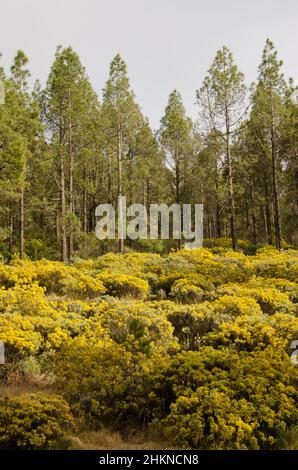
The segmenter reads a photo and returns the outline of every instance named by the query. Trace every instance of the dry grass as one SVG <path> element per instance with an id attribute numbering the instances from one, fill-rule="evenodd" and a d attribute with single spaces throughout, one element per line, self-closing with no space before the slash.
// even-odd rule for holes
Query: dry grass
<path id="1" fill-rule="evenodd" d="M 289 430 L 285 432 L 281 440 L 281 444 L 280 448 L 283 450 L 298 450 L 298 426 L 294 426 Z"/>
<path id="2" fill-rule="evenodd" d="M 10 373 L 8 380 L 5 384 L 0 384 L 0 396 L 8 395 L 6 396 L 15 395 L 19 395 L 23 393 L 44 392 L 50 393 L 55 391 L 54 386 L 53 380 L 47 376 L 43 375 L 33 374 L 24 378 L 24 375 L 17 373 Z"/>
<path id="3" fill-rule="evenodd" d="M 69 436 L 69 440 L 71 441 L 71 449 L 84 450 L 155 450 L 159 449 L 168 450 L 174 449 L 173 445 L 159 437 L 154 435 L 151 435 L 143 431 L 135 432 L 131 435 L 122 435 L 118 432 L 115 432 L 108 429 L 104 429 L 99 431 L 87 431 L 83 432 L 78 436 Z"/>

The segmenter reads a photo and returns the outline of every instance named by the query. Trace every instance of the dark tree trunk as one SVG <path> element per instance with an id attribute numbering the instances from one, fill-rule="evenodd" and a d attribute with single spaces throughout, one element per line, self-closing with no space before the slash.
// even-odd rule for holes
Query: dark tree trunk
<path id="1" fill-rule="evenodd" d="M 74 184 L 73 180 L 74 162 L 73 154 L 72 149 L 72 127 L 71 122 L 70 120 L 69 127 L 69 212 L 71 217 L 72 217 L 74 213 Z M 73 243 L 74 245 L 73 236 L 74 238 L 73 229 L 73 222 L 72 218 L 71 218 L 69 232 L 69 244 L 68 249 L 69 257 L 72 257 L 74 248 Z"/>
<path id="2" fill-rule="evenodd" d="M 221 217 L 220 210 L 221 208 L 219 202 L 219 198 L 218 193 L 219 187 L 218 180 L 217 167 L 216 170 L 216 236 L 217 238 L 221 238 L 222 234 L 222 230 Z"/>
<path id="3" fill-rule="evenodd" d="M 87 178 L 86 165 L 84 165 L 84 180 L 83 199 L 83 232 L 87 233 L 86 232 L 88 231 L 87 214 L 87 187 L 86 182 Z"/>
<path id="4" fill-rule="evenodd" d="M 266 227 L 267 241 L 269 245 L 272 245 L 272 239 L 273 241 L 272 235 L 272 231 L 271 214 L 270 201 L 270 197 L 268 189 L 268 184 L 265 176 L 264 180 L 264 184 L 265 202 L 265 221 Z"/>
<path id="5" fill-rule="evenodd" d="M 282 247 L 281 230 L 281 219 L 280 215 L 279 196 L 277 186 L 276 162 L 276 156 L 275 135 L 274 130 L 272 127 L 271 140 L 271 145 L 272 151 L 271 155 L 272 165 L 272 184 L 273 188 L 274 210 L 274 216 L 275 238 L 276 248 L 280 251 Z"/>
<path id="6" fill-rule="evenodd" d="M 119 213 L 122 209 L 119 206 L 119 199 L 122 195 L 122 133 L 120 125 L 120 123 L 118 123 L 117 135 L 118 145 L 117 153 L 118 173 L 118 202 L 117 200 L 118 206 L 118 216 L 119 218 Z M 118 240 L 118 249 L 121 254 L 124 250 L 124 240 L 121 235 Z M 122 214 L 120 214 L 120 217 L 122 217 Z"/>
<path id="7" fill-rule="evenodd" d="M 23 185 L 21 189 L 20 204 L 20 257 L 22 260 L 24 253 L 24 227 L 25 223 L 24 218 L 24 189 Z"/>
<path id="8" fill-rule="evenodd" d="M 67 249 L 66 226 L 66 211 L 65 188 L 65 173 L 64 166 L 63 155 L 61 155 L 60 166 L 60 188 L 61 222 L 60 228 L 61 246 L 61 259 L 64 263 L 65 262 L 67 258 Z"/>
<path id="9" fill-rule="evenodd" d="M 250 193 L 251 199 L 251 203 L 252 217 L 253 235 L 253 243 L 256 244 L 257 242 L 257 237 L 256 224 L 255 207 L 254 195 L 253 190 L 253 186 L 251 185 L 250 189 L 251 191 L 251 195 Z"/>
<path id="10" fill-rule="evenodd" d="M 230 219 L 230 229 L 231 233 L 232 245 L 233 250 L 236 250 L 238 245 L 237 240 L 236 224 L 235 205 L 234 192 L 233 175 L 233 171 L 230 152 L 229 136 L 227 136 L 226 148 L 226 152 L 228 171 L 228 193 L 229 197 Z"/>
<path id="11" fill-rule="evenodd" d="M 9 221 L 9 251 L 10 255 L 12 255 L 13 245 L 14 227 L 14 224 L 12 208 L 12 202 L 10 202 L 10 206 Z"/>

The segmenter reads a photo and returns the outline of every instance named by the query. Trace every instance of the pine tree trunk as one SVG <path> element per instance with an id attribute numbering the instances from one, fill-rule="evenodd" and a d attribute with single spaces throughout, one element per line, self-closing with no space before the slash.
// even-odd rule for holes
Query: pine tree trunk
<path id="1" fill-rule="evenodd" d="M 85 234 L 88 230 L 88 225 L 87 208 L 87 191 L 86 184 L 84 185 L 83 196 L 83 232 L 85 232 Z M 84 177 L 84 181 L 86 181 L 85 176 Z"/>
<path id="2" fill-rule="evenodd" d="M 134 184 L 132 158 L 131 152 L 130 150 L 128 157 L 127 164 L 127 168 L 128 186 L 128 191 L 129 201 L 129 205 L 133 204 L 133 184 Z"/>
<path id="3" fill-rule="evenodd" d="M 93 231 L 94 231 L 94 225 L 93 221 L 95 217 L 94 216 L 94 211 L 93 207 L 94 206 L 90 207 L 89 212 L 89 228 L 90 232 Z"/>
<path id="4" fill-rule="evenodd" d="M 256 246 L 257 240 L 256 221 L 255 210 L 255 205 L 253 189 L 252 183 L 250 188 L 251 192 L 251 195 L 250 193 L 251 199 L 252 219 L 253 233 L 253 242 Z"/>
<path id="5" fill-rule="evenodd" d="M 150 181 L 148 176 L 146 179 L 146 205 L 147 211 L 149 214 L 151 200 L 150 187 Z"/>
<path id="6" fill-rule="evenodd" d="M 235 204 L 234 193 L 233 176 L 233 172 L 230 152 L 229 135 L 227 135 L 226 142 L 226 153 L 228 169 L 228 194 L 229 198 L 230 218 L 230 227 L 232 242 L 232 246 L 233 250 L 237 250 L 237 238 L 236 227 Z"/>
<path id="7" fill-rule="evenodd" d="M 60 240 L 61 238 L 60 230 L 59 217 L 59 212 L 60 211 L 56 210 L 55 222 L 56 228 L 56 236 L 57 240 Z"/>
<path id="8" fill-rule="evenodd" d="M 272 246 L 272 233 L 271 214 L 270 203 L 270 199 L 266 177 L 264 179 L 264 184 L 265 204 L 265 224 L 267 239 L 268 244 Z"/>
<path id="9" fill-rule="evenodd" d="M 71 122 L 70 120 L 69 127 L 69 211 L 71 219 L 69 231 L 69 245 L 68 249 L 69 257 L 70 259 L 73 255 L 73 222 L 72 217 L 74 213 L 74 200 L 73 177 L 73 168 L 74 164 L 72 148 L 72 127 Z"/>
<path id="10" fill-rule="evenodd" d="M 66 229 L 65 222 L 66 212 L 65 189 L 65 172 L 64 168 L 63 155 L 61 155 L 60 166 L 60 193 L 61 225 L 60 233 L 61 239 L 61 259 L 64 263 L 65 262 L 67 258 L 67 246 Z"/>
<path id="11" fill-rule="evenodd" d="M 13 218 L 12 206 L 12 202 L 10 200 L 10 205 L 9 222 L 9 251 L 10 255 L 12 254 L 13 244 L 14 227 Z"/>
<path id="12" fill-rule="evenodd" d="M 175 177 L 176 195 L 176 202 L 179 206 L 180 204 L 180 170 L 179 161 L 179 157 L 176 156 L 176 160 Z M 178 240 L 178 248 L 181 249 L 181 236 Z"/>
<path id="13" fill-rule="evenodd" d="M 24 254 L 24 188 L 23 185 L 21 189 L 20 202 L 20 259 L 22 259 Z"/>
<path id="14" fill-rule="evenodd" d="M 118 122 L 117 134 L 118 146 L 117 151 L 118 171 L 118 203 L 119 201 L 119 197 L 123 196 L 122 195 L 122 133 L 121 128 L 119 123 Z M 122 237 L 119 237 L 118 244 L 118 249 L 121 254 L 124 250 L 124 241 Z M 118 205 L 118 217 L 119 215 L 119 210 L 120 212 L 119 203 Z M 120 217 L 122 217 L 122 214 L 120 214 Z"/>
<path id="15" fill-rule="evenodd" d="M 250 225 L 249 214 L 249 208 L 246 200 L 245 202 L 245 207 L 246 223 L 247 234 L 246 238 L 248 238 L 249 229 Z"/>
<path id="16" fill-rule="evenodd" d="M 296 228 L 297 230 L 298 226 L 298 190 L 298 169 L 296 169 L 294 173 L 295 175 L 296 186 L 295 197 L 295 206 L 294 206 L 296 210 L 293 210 L 297 213 L 294 216 L 294 225 Z M 298 158 L 297 156 L 297 160 L 298 162 Z"/>
<path id="17" fill-rule="evenodd" d="M 277 186 L 276 163 L 276 157 L 275 136 L 274 129 L 272 126 L 271 139 L 271 146 L 272 154 L 271 152 L 272 162 L 272 182 L 273 188 L 274 210 L 274 217 L 275 237 L 275 241 L 277 250 L 281 250 L 282 246 L 281 233 L 280 206 L 279 205 L 279 196 Z"/>
<path id="18" fill-rule="evenodd" d="M 212 222 L 211 217 L 209 211 L 209 209 L 207 213 L 208 227 L 208 237 L 211 238 L 212 238 Z"/>
<path id="19" fill-rule="evenodd" d="M 107 181 L 108 199 L 108 203 L 112 203 L 113 198 L 112 191 L 112 182 L 111 171 L 110 152 L 108 152 L 107 165 Z"/>
<path id="20" fill-rule="evenodd" d="M 218 194 L 219 186 L 218 179 L 217 162 L 216 164 L 215 173 L 216 177 L 215 175 L 216 198 L 216 236 L 217 238 L 221 238 L 221 231 L 222 233 L 221 223 L 220 206 L 218 201 L 219 199 Z"/>

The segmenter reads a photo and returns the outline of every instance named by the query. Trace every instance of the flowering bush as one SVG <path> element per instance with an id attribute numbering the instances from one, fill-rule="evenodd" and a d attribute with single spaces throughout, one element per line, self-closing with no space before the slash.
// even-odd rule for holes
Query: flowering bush
<path id="1" fill-rule="evenodd" d="M 67 447 L 67 440 L 65 434 L 67 429 L 73 426 L 73 419 L 70 413 L 69 407 L 63 398 L 57 395 L 48 395 L 41 393 L 32 393 L 19 396 L 4 397 L 0 397 L 0 449 L 58 449 Z"/>
<path id="2" fill-rule="evenodd" d="M 95 279 L 87 273 L 82 272 L 78 269 L 72 266 L 68 266 L 62 263 L 43 260 L 33 262 L 19 261 L 10 266 L 0 265 L 0 284 L 6 288 L 13 287 L 19 285 L 32 285 L 32 281 L 37 281 L 38 285 L 45 288 L 48 293 L 55 293 L 59 295 L 69 295 L 80 298 L 93 298 L 101 295 L 106 292 L 103 284 Z"/>
<path id="3" fill-rule="evenodd" d="M 227 284 L 220 287 L 217 291 L 221 299 L 223 295 L 236 296 L 240 298 L 246 298 L 255 299 L 264 313 L 272 314 L 276 312 L 291 313 L 298 312 L 298 308 L 290 299 L 287 293 L 271 287 L 253 287 L 248 283 L 244 285 Z"/>
<path id="4" fill-rule="evenodd" d="M 173 335 L 173 326 L 164 313 L 162 309 L 156 309 L 155 307 L 158 302 L 153 303 L 135 302 L 132 304 L 127 301 L 116 301 L 110 302 L 102 302 L 96 310 L 97 315 L 93 319 L 95 323 L 100 322 L 101 326 L 109 332 L 109 336 L 118 343 L 123 345 L 130 351 L 136 353 L 140 352 L 150 356 L 154 352 L 164 354 L 175 351 L 179 349 L 176 338 Z"/>
<path id="5" fill-rule="evenodd" d="M 221 246 L 173 252 L 166 256 L 144 253 L 108 254 L 95 259 L 75 260 L 70 264 L 40 260 L 36 262 L 15 260 L 9 265 L 0 264 L 0 339 L 5 345 L 5 363 L 0 370 L 0 382 L 6 386 L 39 380 L 48 384 L 67 401 L 81 421 L 95 426 L 111 424 L 117 428 L 131 424 L 157 423 L 178 446 L 196 448 L 217 449 L 274 448 L 279 446 L 279 435 L 291 435 L 297 423 L 297 370 L 290 361 L 291 343 L 298 338 L 298 299 L 297 252 L 293 250 L 279 253 L 271 247 L 264 247 L 251 256 L 231 251 L 227 244 Z M 66 446 L 64 433 L 71 420 L 66 402 L 54 395 L 29 394 L 0 401 L 0 448 L 55 448 Z M 37 434 L 33 425 L 33 416 L 41 413 L 43 417 Z M 20 429 L 16 428 L 13 416 L 19 421 Z M 8 422 L 7 432 L 3 428 L 4 419 Z M 61 400 L 62 421 L 58 413 Z"/>
<path id="6" fill-rule="evenodd" d="M 283 348 L 288 351 L 292 342 L 298 337 L 298 318 L 292 315 L 282 314 L 276 314 L 267 318 L 262 315 L 249 315 L 238 317 L 232 322 L 222 323 L 217 330 L 210 332 L 207 336 L 205 342 L 216 347 L 236 347 L 239 351 L 244 350 L 248 351 L 263 350 L 269 346 L 276 348 Z"/>
<path id="7" fill-rule="evenodd" d="M 100 281 L 72 266 L 67 266 L 62 263 L 56 262 L 48 262 L 44 260 L 36 262 L 36 273 L 34 277 L 41 286 L 45 287 L 48 293 L 54 293 L 62 295 L 67 295 L 78 298 L 92 298 L 97 297 L 105 293 L 105 289 L 103 285 Z"/>
<path id="8" fill-rule="evenodd" d="M 149 293 L 149 286 L 147 282 L 134 276 L 121 274 L 113 274 L 105 271 L 99 274 L 97 278 L 104 286 L 106 290 L 107 294 L 114 296 L 121 297 L 130 297 L 139 299 L 146 298 Z"/>
<path id="9" fill-rule="evenodd" d="M 259 250 L 256 256 L 252 259 L 252 263 L 255 271 L 258 276 L 273 278 L 281 278 L 286 279 L 290 281 L 297 281 L 298 277 L 298 252 L 293 250 L 288 250 L 284 252 L 279 252 L 272 248 L 268 248 Z"/>
<path id="10" fill-rule="evenodd" d="M 267 348 L 250 354 L 246 352 L 239 353 L 232 350 L 216 350 L 208 347 L 199 352 L 183 353 L 175 358 L 165 374 L 162 394 L 164 401 L 163 406 L 170 405 L 170 412 L 163 422 L 167 432 L 178 446 L 205 449 L 244 449 L 275 448 L 279 434 L 289 426 L 296 424 L 298 419 L 296 382 L 298 378 L 297 367 L 289 365 L 288 356 L 280 349 Z"/>
<path id="11" fill-rule="evenodd" d="M 170 295 L 172 297 L 176 300 L 182 303 L 195 303 L 201 301 L 204 295 L 202 288 L 195 284 L 195 281 L 191 282 L 188 278 L 182 278 L 175 281 L 171 288 Z"/>
<path id="12" fill-rule="evenodd" d="M 124 346 L 106 338 L 102 340 L 88 337 L 75 338 L 72 343 L 65 345 L 57 355 L 55 362 L 55 371 L 57 378 L 57 386 L 75 408 L 77 404 L 91 422 L 98 420 L 102 422 L 117 425 L 123 420 L 134 420 L 142 422 L 153 414 L 152 405 L 154 398 L 152 392 L 156 367 L 160 368 L 165 361 L 165 357 L 160 355 L 149 358 L 142 353 L 132 354 Z"/>

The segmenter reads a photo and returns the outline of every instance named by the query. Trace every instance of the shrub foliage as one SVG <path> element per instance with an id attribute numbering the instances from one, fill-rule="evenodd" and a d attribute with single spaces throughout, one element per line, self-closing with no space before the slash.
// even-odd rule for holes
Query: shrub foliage
<path id="1" fill-rule="evenodd" d="M 217 250 L 212 243 L 209 248 L 173 252 L 166 256 L 147 253 L 108 254 L 95 259 L 75 260 L 71 265 L 43 260 L 33 262 L 16 260 L 0 267 L 0 340 L 6 344 L 6 363 L 0 366 L 0 382 L 7 387 L 16 377 L 24 382 L 38 375 L 49 379 L 56 394 L 35 393 L 15 395 L 0 399 L 0 448 L 58 448 L 66 446 L 65 434 L 75 419 L 93 426 L 108 425 L 118 429 L 128 426 L 155 425 L 179 447 L 210 449 L 273 449 L 283 445 L 285 436 L 293 436 L 298 425 L 297 368 L 290 360 L 292 342 L 298 338 L 298 251 L 290 250 L 280 253 L 271 248 L 262 248 L 251 256 L 233 252 L 223 244 Z"/>

